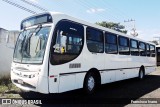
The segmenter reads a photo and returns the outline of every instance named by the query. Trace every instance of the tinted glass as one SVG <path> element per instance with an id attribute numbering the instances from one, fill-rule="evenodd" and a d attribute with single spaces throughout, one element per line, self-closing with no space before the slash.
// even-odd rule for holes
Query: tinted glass
<path id="1" fill-rule="evenodd" d="M 131 47 L 134 48 L 138 48 L 138 42 L 134 40 L 131 40 Z"/>
<path id="2" fill-rule="evenodd" d="M 150 47 L 151 57 L 155 57 L 155 46 L 154 45 L 150 45 Z"/>
<path id="3" fill-rule="evenodd" d="M 139 42 L 140 55 L 142 56 L 146 56 L 146 44 L 142 42 Z"/>
<path id="4" fill-rule="evenodd" d="M 87 28 L 87 40 L 91 40 L 99 42 L 103 42 L 103 32 L 92 28 Z"/>
<path id="5" fill-rule="evenodd" d="M 129 41 L 129 39 L 124 37 L 119 37 L 119 44 L 120 46 L 124 46 L 128 47 Z"/>
<path id="6" fill-rule="evenodd" d="M 52 21 L 52 16 L 49 14 L 44 14 L 42 15 L 36 16 L 29 18 L 25 20 L 21 23 L 21 29 L 23 29 L 27 27 L 28 27 L 39 24 L 46 23 L 51 23 Z"/>
<path id="7" fill-rule="evenodd" d="M 131 39 L 130 42 L 130 51 L 132 56 L 139 56 L 138 41 L 134 40 Z"/>
<path id="8" fill-rule="evenodd" d="M 141 49 L 145 50 L 146 48 L 145 47 L 145 43 L 140 42 L 139 47 Z"/>
<path id="9" fill-rule="evenodd" d="M 124 55 L 130 55 L 129 46 L 129 39 L 125 37 L 119 36 L 119 54 Z"/>
<path id="10" fill-rule="evenodd" d="M 47 43 L 48 38 L 50 31 L 50 27 L 40 27 L 42 28 L 37 28 L 25 30 L 21 32 L 19 37 L 17 41 L 14 53 L 14 61 L 17 62 L 31 64 L 41 64 L 43 62 L 43 58 L 44 56 Z"/>
<path id="11" fill-rule="evenodd" d="M 105 35 L 105 52 L 110 54 L 114 54 L 118 53 L 117 42 L 117 36 L 115 34 L 107 33 Z"/>
<path id="12" fill-rule="evenodd" d="M 105 39 L 106 43 L 113 44 L 117 44 L 117 36 L 115 34 L 107 33 L 105 35 Z"/>
<path id="13" fill-rule="evenodd" d="M 71 61 L 77 57 L 78 57 L 81 52 L 83 47 L 84 35 L 84 30 L 83 26 L 72 22 L 66 21 L 61 21 L 57 24 L 53 37 L 53 43 L 54 41 L 52 48 L 53 46 L 52 52 L 51 63 L 55 65 L 60 64 L 66 63 L 70 61 Z"/>
<path id="14" fill-rule="evenodd" d="M 147 56 L 150 57 L 150 47 L 148 43 L 146 46 L 147 52 Z"/>
<path id="15" fill-rule="evenodd" d="M 99 53 L 103 53 L 104 49 L 104 38 L 103 40 L 104 36 L 103 38 L 103 32 L 99 30 L 87 27 L 87 36 L 86 34 L 87 38 L 87 46 L 89 51 L 92 52 Z"/>

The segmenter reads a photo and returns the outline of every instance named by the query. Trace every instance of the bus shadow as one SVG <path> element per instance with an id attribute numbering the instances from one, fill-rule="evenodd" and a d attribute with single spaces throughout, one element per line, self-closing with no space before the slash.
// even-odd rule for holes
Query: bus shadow
<path id="1" fill-rule="evenodd" d="M 138 80 L 137 78 L 126 80 L 125 80 L 104 85 L 103 85 L 98 89 L 96 93 L 92 95 L 88 95 L 84 94 L 82 90 L 76 90 L 68 92 L 57 94 L 50 94 L 48 95 L 31 92 L 25 93 L 20 93 L 21 96 L 25 99 L 41 99 L 42 101 L 42 105 L 39 106 L 44 106 L 47 104 L 55 104 L 57 107 L 57 105 L 62 106 L 65 104 L 65 106 L 77 105 L 88 104 L 93 106 L 99 104 L 102 106 L 111 105 L 113 106 L 118 104 L 120 106 L 124 106 L 131 103 L 131 100 L 135 100 L 159 88 L 160 86 L 160 76 L 156 75 L 148 75 L 142 80 Z"/>

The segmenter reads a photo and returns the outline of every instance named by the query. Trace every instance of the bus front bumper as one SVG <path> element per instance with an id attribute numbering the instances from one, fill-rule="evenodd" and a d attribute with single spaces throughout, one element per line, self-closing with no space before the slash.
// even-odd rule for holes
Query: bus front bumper
<path id="1" fill-rule="evenodd" d="M 29 72 L 31 73 L 27 72 L 21 72 L 12 70 L 11 73 L 11 79 L 12 83 L 21 89 L 25 91 L 31 91 L 38 92 L 46 94 L 48 93 L 48 78 L 43 76 L 41 76 L 37 73 L 33 72 L 35 73 Z"/>

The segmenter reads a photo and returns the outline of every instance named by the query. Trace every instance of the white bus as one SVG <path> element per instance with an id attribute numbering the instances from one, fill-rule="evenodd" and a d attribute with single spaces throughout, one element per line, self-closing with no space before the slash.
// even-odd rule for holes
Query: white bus
<path id="1" fill-rule="evenodd" d="M 146 75 L 156 70 L 155 44 L 153 44 L 131 36 L 128 36 L 122 33 L 112 30 L 93 24 L 77 19 L 61 13 L 48 12 L 48 13 L 41 14 L 30 17 L 23 20 L 21 24 L 21 32 L 17 41 L 14 52 L 12 65 L 11 70 L 11 80 L 15 85 L 23 90 L 29 91 L 33 91 L 46 94 L 51 93 L 59 93 L 82 88 L 88 93 L 93 93 L 99 85 L 113 82 L 127 79 L 137 77 L 141 79 Z"/>

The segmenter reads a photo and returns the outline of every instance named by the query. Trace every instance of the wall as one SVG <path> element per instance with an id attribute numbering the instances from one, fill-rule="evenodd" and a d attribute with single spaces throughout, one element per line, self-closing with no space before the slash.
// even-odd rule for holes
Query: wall
<path id="1" fill-rule="evenodd" d="M 4 29 L 0 28 L 0 77 L 6 75 L 10 74 L 11 64 L 12 61 L 14 48 L 16 41 L 17 38 L 19 33 L 18 31 L 8 31 Z"/>

